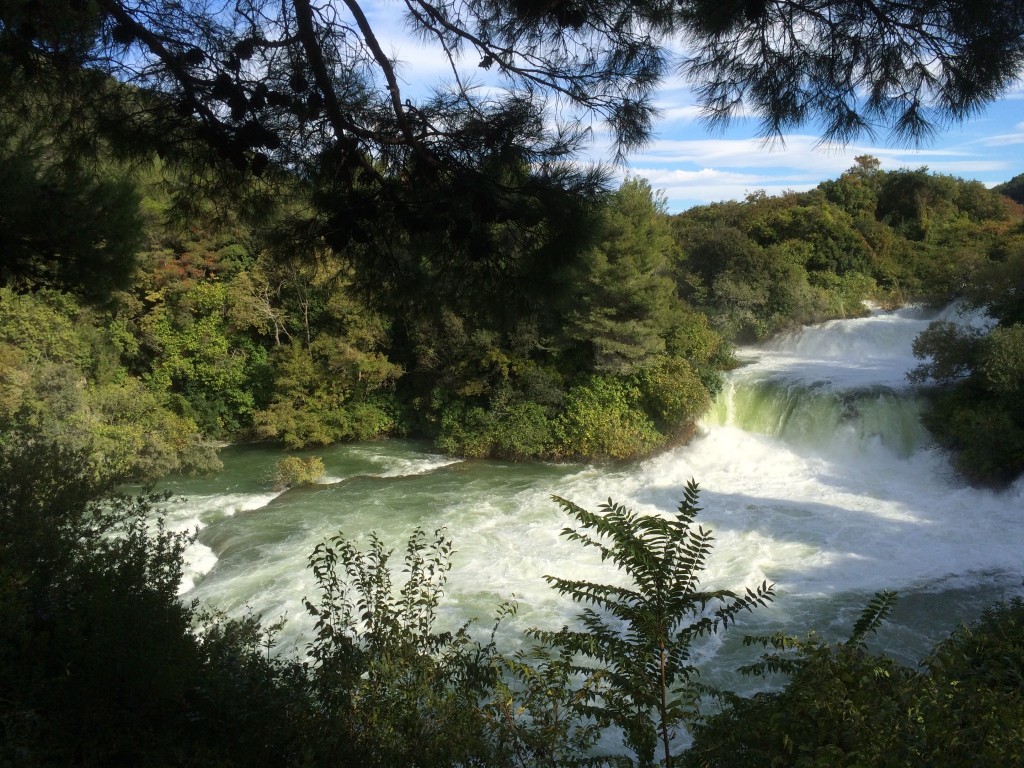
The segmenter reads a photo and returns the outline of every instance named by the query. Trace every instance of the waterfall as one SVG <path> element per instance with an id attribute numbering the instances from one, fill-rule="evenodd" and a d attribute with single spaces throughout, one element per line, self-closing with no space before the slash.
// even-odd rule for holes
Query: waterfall
<path id="1" fill-rule="evenodd" d="M 329 474 L 325 483 L 271 495 L 263 479 L 280 454 L 272 449 L 239 447 L 224 452 L 225 473 L 210 480 L 177 480 L 170 487 L 187 498 L 167 510 L 173 524 L 200 529 L 186 594 L 235 615 L 250 609 L 270 619 L 288 615 L 283 641 L 301 649 L 310 629 L 300 600 L 315 593 L 305 560 L 316 544 L 338 531 L 363 542 L 372 530 L 399 551 L 413 527 L 448 529 L 457 550 L 442 616 L 453 625 L 477 616 L 485 627 L 499 602 L 515 598 L 521 609 L 508 628 L 513 633 L 530 626 L 559 626 L 578 610 L 551 591 L 542 578 L 547 574 L 606 581 L 619 578 L 591 552 L 565 542 L 558 534 L 567 522 L 550 498 L 554 493 L 591 508 L 610 498 L 649 514 L 672 514 L 687 480 L 694 477 L 702 487 L 700 524 L 713 529 L 717 546 L 702 581 L 710 587 L 740 588 L 764 579 L 777 585 L 776 603 L 745 618 L 730 638 L 712 640 L 701 650 L 716 675 L 736 667 L 736 641 L 744 632 L 785 631 L 799 636 L 812 629 L 843 638 L 874 590 L 895 588 L 903 596 L 879 642 L 911 663 L 962 620 L 972 620 L 986 603 L 1020 589 L 1024 535 L 1024 482 L 1002 493 L 965 487 L 919 425 L 920 402 L 905 380 L 915 363 L 910 344 L 931 319 L 959 317 L 952 308 L 941 315 L 911 310 L 826 323 L 739 352 L 743 364 L 733 372 L 696 437 L 689 444 L 630 466 L 599 466 L 457 462 L 437 455 L 421 444 L 396 440 L 320 450 Z"/>

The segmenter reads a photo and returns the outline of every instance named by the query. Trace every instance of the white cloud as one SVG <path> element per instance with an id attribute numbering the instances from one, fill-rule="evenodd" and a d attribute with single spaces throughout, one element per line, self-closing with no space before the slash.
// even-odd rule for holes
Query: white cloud
<path id="1" fill-rule="evenodd" d="M 638 176 L 647 179 L 653 189 L 662 191 L 665 195 L 670 213 L 675 213 L 697 205 L 730 200 L 741 200 L 751 193 L 762 190 L 771 196 L 788 191 L 801 191 L 815 187 L 819 180 L 797 176 L 771 176 L 756 172 L 731 171 L 713 167 L 705 167 L 694 170 L 688 170 L 633 165 L 625 175 Z"/>
<path id="2" fill-rule="evenodd" d="M 701 109 L 696 105 L 676 105 L 672 103 L 659 100 L 655 105 L 659 111 L 659 124 L 672 123 L 692 123 L 699 119 L 701 115 Z"/>
<path id="3" fill-rule="evenodd" d="M 1015 125 L 1017 132 L 986 137 L 977 142 L 987 147 L 1000 147 L 1020 144 L 1024 143 L 1024 124 Z"/>
<path id="4" fill-rule="evenodd" d="M 662 138 L 629 158 L 629 172 L 648 178 L 653 188 L 664 190 L 673 213 L 694 205 L 723 200 L 740 200 L 753 191 L 764 190 L 768 195 L 811 189 L 824 180 L 837 177 L 854 165 L 856 156 L 869 155 L 878 158 L 884 170 L 926 167 L 932 172 L 947 173 L 992 184 L 1016 174 L 1017 157 L 992 152 L 1000 145 L 1024 143 L 1024 134 L 1003 134 L 960 143 L 917 149 L 895 148 L 882 145 L 861 144 L 845 146 L 822 144 L 816 136 L 803 134 L 788 135 L 781 141 L 769 143 L 755 137 L 717 138 L 681 138 L 687 134 L 699 136 L 697 131 L 675 130 L 679 138 Z"/>

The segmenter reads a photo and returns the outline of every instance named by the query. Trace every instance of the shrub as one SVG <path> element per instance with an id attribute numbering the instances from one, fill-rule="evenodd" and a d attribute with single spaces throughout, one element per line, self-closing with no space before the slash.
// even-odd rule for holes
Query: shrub
<path id="1" fill-rule="evenodd" d="M 354 402 L 349 404 L 346 409 L 348 417 L 349 437 L 354 440 L 368 440 L 381 437 L 395 431 L 397 424 L 396 417 L 385 407 L 389 404 L 383 401 L 380 402 Z"/>
<path id="2" fill-rule="evenodd" d="M 968 382 L 934 395 L 930 409 L 922 415 L 923 423 L 935 437 L 940 446 L 950 452 L 952 465 L 970 482 L 985 485 L 1003 486 L 1012 482 L 1024 471 L 1024 405 L 1019 398 L 990 396 Z"/>
<path id="3" fill-rule="evenodd" d="M 1024 392 L 1024 323 L 994 328 L 982 345 L 981 359 L 979 369 L 986 387 L 992 391 L 1004 395 L 1019 395 Z"/>
<path id="4" fill-rule="evenodd" d="M 490 658 L 494 649 L 472 640 L 468 624 L 449 632 L 436 629 L 437 612 L 451 565 L 452 543 L 441 529 L 431 537 L 417 529 L 409 539 L 402 566 L 403 582 L 395 585 L 390 563 L 393 552 L 372 534 L 368 551 L 361 551 L 341 533 L 318 546 L 308 560 L 320 590 L 320 602 L 304 601 L 307 612 L 316 620 L 314 637 L 309 646 L 311 691 L 315 711 L 308 747 L 315 755 L 309 764 L 346 764 L 370 766 L 492 765 L 480 701 L 497 680 Z"/>
<path id="5" fill-rule="evenodd" d="M 527 402 L 511 406 L 501 417 L 494 430 L 494 451 L 497 457 L 518 460 L 543 457 L 548 451 L 552 438 L 552 430 L 551 421 L 543 407 L 537 403 Z"/>
<path id="6" fill-rule="evenodd" d="M 282 765 L 296 735 L 293 718 L 303 707 L 289 711 L 285 705 L 302 688 L 292 685 L 297 667 L 268 662 L 246 638 L 263 634 L 252 627 L 239 635 L 239 625 L 227 621 L 208 624 L 202 634 L 194 630 L 195 608 L 178 599 L 185 536 L 167 531 L 159 524 L 155 498 L 109 498 L 110 483 L 97 475 L 87 454 L 7 433 L 0 445 L 0 606 L 0 765 L 131 765 L 143 768 L 182 765 L 259 766 Z"/>
<path id="7" fill-rule="evenodd" d="M 322 458 L 314 456 L 307 457 L 287 456 L 276 463 L 273 475 L 274 486 L 279 489 L 293 486 L 313 483 L 324 475 L 325 468 Z"/>
<path id="8" fill-rule="evenodd" d="M 471 458 L 484 458 L 490 455 L 494 444 L 492 432 L 494 428 L 494 416 L 480 406 L 468 406 L 456 401 L 445 406 L 441 416 L 439 433 L 436 439 L 437 447 L 446 453 Z"/>
<path id="9" fill-rule="evenodd" d="M 641 394 L 638 388 L 619 379 L 608 376 L 593 376 L 584 384 L 573 387 L 566 395 L 563 409 L 555 424 L 555 452 L 562 456 L 620 460 L 649 453 L 664 439 L 640 405 Z"/>
<path id="10" fill-rule="evenodd" d="M 645 411 L 655 417 L 658 427 L 664 432 L 674 432 L 700 418 L 709 408 L 711 401 L 710 394 L 695 370 L 686 360 L 673 357 L 664 359 L 658 366 L 645 369 L 636 375 L 635 380 L 640 391 Z"/>
<path id="11" fill-rule="evenodd" d="M 871 602 L 849 641 L 831 646 L 812 636 L 803 641 L 780 636 L 752 639 L 766 644 L 773 651 L 746 671 L 756 674 L 778 670 L 791 676 L 783 690 L 756 694 L 750 698 L 730 697 L 729 708 L 704 720 L 695 730 L 693 746 L 685 756 L 685 765 L 703 768 L 759 768 L 763 766 L 841 766 L 961 768 L 984 765 L 1015 766 L 1023 764 L 1020 748 L 1024 733 L 1024 606 L 1019 599 L 990 608 L 975 625 L 962 627 L 937 646 L 919 670 L 902 667 L 886 656 L 869 654 L 862 642 L 866 632 L 876 629 L 895 596 L 883 592 Z"/>

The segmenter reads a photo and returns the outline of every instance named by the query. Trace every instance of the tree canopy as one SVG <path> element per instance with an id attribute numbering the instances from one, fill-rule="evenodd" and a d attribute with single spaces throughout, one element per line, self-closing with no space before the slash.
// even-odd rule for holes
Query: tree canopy
<path id="1" fill-rule="evenodd" d="M 680 23 L 692 48 L 682 69 L 696 84 L 698 99 L 713 124 L 726 121 L 745 110 L 757 115 L 765 136 L 779 136 L 784 130 L 808 123 L 818 126 L 823 139 L 845 141 L 884 129 L 897 141 L 917 142 L 928 138 L 940 125 L 968 118 L 1017 81 L 1024 61 L 1024 7 L 1014 0 L 931 0 L 915 3 L 892 0 L 685 0 L 679 6 Z"/>
<path id="2" fill-rule="evenodd" d="M 534 159 L 564 158 L 585 131 L 570 119 L 555 129 L 535 123 L 552 100 L 602 117 L 615 136 L 617 150 L 630 150 L 648 137 L 654 112 L 649 99 L 672 63 L 698 84 L 698 101 L 712 120 L 726 119 L 745 106 L 758 115 L 767 134 L 822 118 L 824 137 L 846 139 L 877 127 L 889 128 L 898 138 L 921 139 L 940 121 L 963 119 L 1014 84 L 1024 63 L 1024 11 L 1015 0 L 937 0 L 914 4 L 890 0 L 681 0 L 605 0 L 599 4 L 566 0 L 407 0 L 399 11 L 410 34 L 432 44 L 451 63 L 451 86 L 416 101 L 403 92 L 402 64 L 385 49 L 372 4 L 348 0 L 336 4 L 298 0 L 278 4 L 255 0 L 232 3 L 187 2 L 168 4 L 134 0 L 70 3 L 51 1 L 8 5 L 2 27 L 7 55 L 27 61 L 33 56 L 97 65 L 123 80 L 174 95 L 175 106 L 233 145 L 227 151 L 264 150 L 276 155 L 301 145 L 304 154 L 332 145 L 347 164 L 372 176 L 391 164 L 432 166 L 460 155 L 514 150 Z M 493 73 L 500 88 L 484 88 L 465 74 L 467 64 Z M 685 51 L 678 63 L 669 56 L 673 46 Z"/>
<path id="3" fill-rule="evenodd" d="M 571 232 L 583 213 L 578 201 L 602 188 L 602 174 L 573 163 L 595 120 L 607 126 L 619 156 L 650 139 L 656 86 L 675 69 L 695 84 L 697 101 L 713 126 L 744 112 L 757 116 L 766 137 L 808 123 L 828 141 L 885 131 L 897 140 L 920 141 L 941 125 L 968 117 L 1014 84 L 1024 64 L 1024 8 L 1015 0 L 936 0 L 912 4 L 891 0 L 606 0 L 600 3 L 554 0 L 408 0 L 395 8 L 408 32 L 430 45 L 451 65 L 451 75 L 426 95 L 406 90 L 402 64 L 386 49 L 379 15 L 368 2 L 315 0 L 157 3 L 150 0 L 102 0 L 86 3 L 45 0 L 5 4 L 0 19 L 0 61 L 5 87 L 16 77 L 65 77 L 68 68 L 87 72 L 108 128 L 169 154 L 200 141 L 233 165 L 261 174 L 277 168 L 312 183 L 315 215 L 302 221 L 303 231 L 374 265 L 373 282 L 422 280 L 424 260 L 442 267 L 442 279 L 464 279 L 462 265 L 482 262 L 489 270 L 525 276 L 557 255 L 538 244 L 537 233 Z M 107 75 L 132 88 L 96 88 L 95 73 Z"/>

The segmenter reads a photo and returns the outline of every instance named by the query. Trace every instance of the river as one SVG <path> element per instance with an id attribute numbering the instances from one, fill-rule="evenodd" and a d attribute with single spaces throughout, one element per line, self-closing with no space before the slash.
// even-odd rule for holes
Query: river
<path id="1" fill-rule="evenodd" d="M 777 586 L 774 604 L 742 617 L 735 630 L 701 646 L 701 661 L 711 678 L 740 689 L 753 684 L 731 673 L 744 657 L 741 635 L 779 631 L 802 636 L 813 629 L 828 637 L 845 638 L 872 593 L 888 587 L 901 595 L 891 621 L 874 642 L 906 663 L 916 663 L 935 641 L 997 599 L 1020 593 L 1024 554 L 1024 481 L 1001 493 L 964 487 L 918 423 L 920 404 L 906 384 L 905 372 L 915 364 L 910 343 L 936 314 L 910 309 L 818 325 L 739 353 L 745 364 L 733 372 L 695 439 L 687 445 L 639 463 L 613 467 L 461 461 L 438 455 L 422 443 L 398 440 L 348 445 L 310 452 L 323 458 L 328 473 L 318 484 L 275 494 L 266 478 L 283 452 L 265 447 L 231 447 L 221 452 L 225 470 L 213 478 L 177 478 L 163 485 L 183 497 L 167 506 L 168 522 L 177 529 L 198 529 L 181 595 L 235 615 L 254 610 L 268 621 L 287 616 L 278 648 L 301 653 L 311 625 L 300 600 L 316 591 L 305 561 L 316 544 L 339 531 L 365 544 L 372 530 L 399 551 L 414 527 L 448 529 L 457 549 L 441 620 L 450 626 L 476 616 L 485 628 L 500 601 L 515 598 L 520 610 L 506 628 L 504 643 L 515 644 L 528 626 L 556 627 L 572 619 L 576 608 L 545 585 L 544 573 L 611 582 L 618 576 L 577 545 L 566 544 L 558 535 L 568 520 L 550 498 L 555 493 L 592 509 L 609 497 L 652 515 L 674 511 L 686 480 L 694 477 L 702 488 L 700 522 L 713 530 L 717 542 L 702 583 L 709 588 L 740 588 L 767 580 Z"/>

